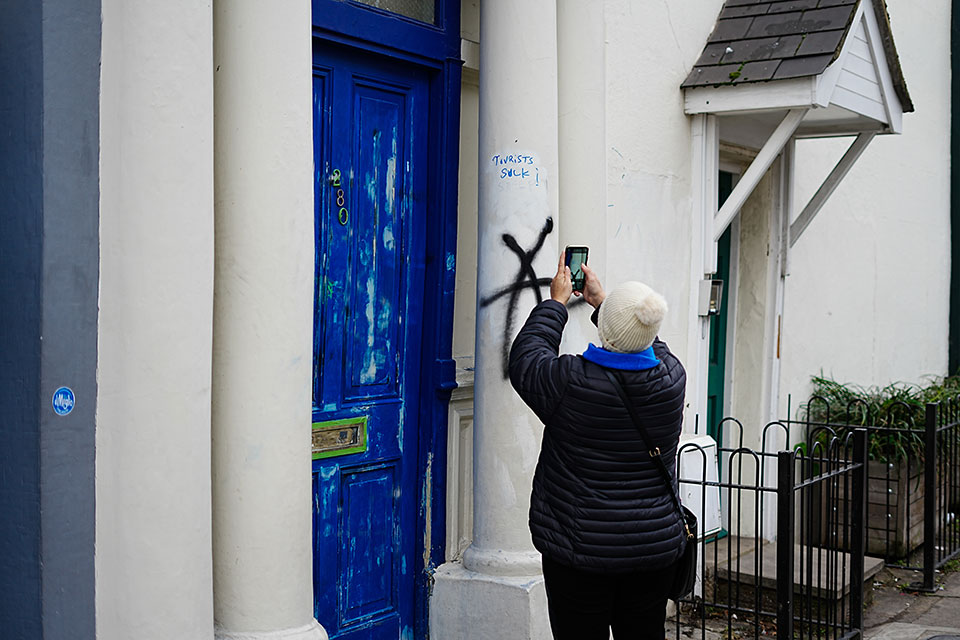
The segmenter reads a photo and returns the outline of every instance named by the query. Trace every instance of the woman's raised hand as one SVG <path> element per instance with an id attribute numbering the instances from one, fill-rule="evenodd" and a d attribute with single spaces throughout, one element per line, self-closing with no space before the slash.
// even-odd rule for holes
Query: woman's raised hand
<path id="1" fill-rule="evenodd" d="M 565 264 L 565 254 L 561 252 L 557 272 L 551 282 L 550 289 L 551 298 L 556 301 L 566 305 L 573 291 L 571 273 L 570 269 Z"/>
<path id="2" fill-rule="evenodd" d="M 605 298 L 605 292 L 597 274 L 585 262 L 580 266 L 585 276 L 585 283 L 583 292 L 575 292 L 575 295 L 582 295 L 588 304 L 595 308 L 599 307 Z"/>

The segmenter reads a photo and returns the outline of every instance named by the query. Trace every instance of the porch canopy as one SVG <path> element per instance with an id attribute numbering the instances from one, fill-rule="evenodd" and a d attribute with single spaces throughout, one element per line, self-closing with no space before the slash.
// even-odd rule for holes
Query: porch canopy
<path id="1" fill-rule="evenodd" d="M 706 255 L 705 273 L 715 270 L 714 245 L 778 155 L 796 138 L 856 136 L 850 147 L 806 206 L 789 226 L 789 246 L 793 245 L 875 135 L 900 133 L 903 113 L 913 111 L 894 43 L 884 0 L 726 0 L 700 57 L 683 84 L 686 114 L 705 116 L 701 132 L 703 194 L 705 230 L 710 248 Z M 720 141 L 759 150 L 721 209 L 717 211 L 715 182 Z"/>

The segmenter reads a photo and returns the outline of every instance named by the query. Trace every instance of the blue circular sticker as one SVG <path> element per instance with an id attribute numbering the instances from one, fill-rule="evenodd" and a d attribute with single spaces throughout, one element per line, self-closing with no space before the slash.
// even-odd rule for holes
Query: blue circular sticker
<path id="1" fill-rule="evenodd" d="M 73 410 L 75 403 L 75 397 L 73 391 L 67 387 L 60 387 L 54 394 L 52 400 L 53 409 L 58 415 L 63 416 L 67 415 Z"/>

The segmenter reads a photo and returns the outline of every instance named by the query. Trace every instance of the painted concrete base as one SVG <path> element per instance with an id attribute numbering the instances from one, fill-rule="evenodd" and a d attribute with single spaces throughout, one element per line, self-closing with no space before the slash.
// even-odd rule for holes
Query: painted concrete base
<path id="1" fill-rule="evenodd" d="M 315 620 L 310 624 L 300 627 L 282 630 L 251 632 L 236 632 L 228 631 L 218 626 L 215 631 L 215 640 L 328 640 L 328 635 L 321 625 Z"/>
<path id="2" fill-rule="evenodd" d="M 468 570 L 459 563 L 445 563 L 434 574 L 435 581 L 429 607 L 431 637 L 446 640 L 550 640 L 551 636 L 544 584 L 542 575 L 517 576 L 493 576 Z"/>
<path id="3" fill-rule="evenodd" d="M 521 551 L 505 551 L 501 549 L 485 549 L 474 543 L 464 551 L 462 565 L 470 572 L 488 575 L 509 576 L 520 577 L 538 575 L 542 575 L 542 564 L 541 555 L 537 550 Z"/>

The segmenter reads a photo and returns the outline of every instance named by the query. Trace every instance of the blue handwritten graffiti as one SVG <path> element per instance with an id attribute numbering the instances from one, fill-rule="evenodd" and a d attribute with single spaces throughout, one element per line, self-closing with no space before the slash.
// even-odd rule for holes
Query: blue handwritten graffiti
<path id="1" fill-rule="evenodd" d="M 530 171 L 526 168 L 502 168 L 500 171 L 500 177 L 501 179 L 513 177 L 526 178 L 530 176 Z"/>
<path id="2" fill-rule="evenodd" d="M 500 167 L 499 174 L 500 180 L 517 179 L 522 180 L 533 179 L 535 186 L 539 186 L 539 168 L 536 164 L 534 156 L 523 154 L 496 154 L 492 156 L 491 161 L 494 165 Z"/>
<path id="3" fill-rule="evenodd" d="M 534 165 L 535 161 L 534 157 L 530 155 L 520 154 L 496 154 L 492 156 L 492 162 L 496 165 L 517 164 Z"/>

